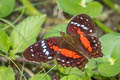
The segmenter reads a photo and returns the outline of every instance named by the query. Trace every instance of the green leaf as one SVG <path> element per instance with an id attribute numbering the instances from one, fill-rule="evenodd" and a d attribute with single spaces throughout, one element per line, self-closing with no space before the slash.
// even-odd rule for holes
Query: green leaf
<path id="1" fill-rule="evenodd" d="M 115 64 L 107 63 L 101 64 L 98 68 L 99 71 L 101 75 L 106 76 L 104 77 L 109 77 L 114 76 L 120 73 L 120 58 L 118 59 L 113 63 Z"/>
<path id="2" fill-rule="evenodd" d="M 71 68 L 71 67 L 64 67 L 64 68 L 63 67 L 59 67 L 59 70 L 61 73 L 65 75 L 71 75 L 72 74 L 72 75 L 76 75 L 82 78 L 84 78 L 85 74 L 87 73 L 90 78 L 93 75 L 93 72 L 92 69 L 85 68 L 85 71 L 82 72 L 82 70 L 78 69 L 77 67 Z M 86 71 L 86 72 L 85 72 Z"/>
<path id="3" fill-rule="evenodd" d="M 100 3 L 93 1 L 95 2 L 88 3 L 87 7 L 82 9 L 84 9 L 84 12 L 83 13 L 87 14 L 92 17 L 95 17 L 100 16 L 103 8 L 101 4 Z"/>
<path id="4" fill-rule="evenodd" d="M 60 32 L 66 32 L 67 24 L 60 24 L 56 26 L 55 26 L 49 30 L 48 31 L 44 36 L 43 38 L 55 37 L 60 36 Z"/>
<path id="5" fill-rule="evenodd" d="M 15 50 L 15 53 L 24 51 L 28 46 L 35 42 L 37 37 L 41 30 L 41 27 L 40 27 L 43 23 L 45 20 L 46 16 L 44 15 L 40 16 L 31 16 L 27 18 L 17 25 L 16 28 L 15 27 L 11 34 L 12 46 L 13 50 Z"/>
<path id="6" fill-rule="evenodd" d="M 0 69 L 0 80 L 15 80 L 15 74 L 11 67 L 9 67 L 1 66 Z"/>
<path id="7" fill-rule="evenodd" d="M 91 58 L 87 64 L 86 64 L 85 68 L 91 69 L 95 69 L 97 65 L 96 64 L 96 59 L 94 57 L 92 60 Z"/>
<path id="8" fill-rule="evenodd" d="M 67 75 L 69 76 L 65 76 L 61 79 L 59 80 L 84 80 L 82 78 L 76 75 Z"/>
<path id="9" fill-rule="evenodd" d="M 14 50 L 10 50 L 9 55 L 10 53 L 9 58 L 12 58 L 10 59 L 15 60 L 17 56 L 15 55 L 15 51 Z"/>
<path id="10" fill-rule="evenodd" d="M 78 79 L 82 80 L 80 79 L 84 80 L 82 79 L 84 76 L 84 72 L 81 71 L 83 70 L 81 70 L 76 67 L 73 68 L 69 67 L 63 67 L 59 65 L 58 64 L 59 73 L 62 75 L 67 75 L 63 77 L 62 80 L 65 80 L 63 79 L 68 80 L 70 80 L 68 79 L 72 80 L 73 80 L 75 79 L 70 79 L 69 77 L 67 76 L 72 75 L 74 76 L 75 75 Z M 67 79 L 66 79 L 67 77 L 69 78 Z"/>
<path id="11" fill-rule="evenodd" d="M 111 57 L 112 54 L 116 54 L 116 52 L 113 52 L 115 48 L 116 49 L 118 47 L 120 47 L 120 34 L 119 33 L 116 33 L 112 34 L 107 34 L 101 37 L 100 39 L 102 47 L 102 52 L 104 53 L 104 57 L 108 57 L 106 58 Z M 117 50 L 118 55 L 116 57 L 120 56 L 120 54 L 119 56 L 120 48 L 118 52 Z"/>
<path id="12" fill-rule="evenodd" d="M 118 75 L 116 74 L 120 73 L 120 52 L 119 54 L 120 50 L 120 34 L 119 33 L 115 33 L 113 34 L 107 34 L 101 37 L 100 40 L 102 44 L 102 51 L 104 54 L 103 58 L 101 58 L 101 65 L 98 66 L 98 71 L 99 71 L 101 75 L 108 77 Z"/>
<path id="13" fill-rule="evenodd" d="M 84 74 L 80 71 L 82 70 L 79 70 L 79 69 L 75 67 L 76 68 L 66 67 L 63 67 L 59 68 L 59 71 L 62 73 L 68 75 L 66 74 L 71 75 L 69 74 L 75 75 L 79 75 L 79 77 L 80 77 L 84 76 L 81 74 Z"/>
<path id="14" fill-rule="evenodd" d="M 95 72 L 96 74 L 97 68 L 100 64 L 99 62 L 101 62 L 101 60 L 98 60 L 102 58 L 92 58 L 94 59 L 89 59 L 89 60 L 85 67 L 87 74 L 88 72 L 89 77 L 92 77 Z"/>
<path id="15" fill-rule="evenodd" d="M 91 80 L 87 72 L 85 71 L 84 75 L 84 79 L 82 80 Z"/>
<path id="16" fill-rule="evenodd" d="M 87 14 L 92 17 L 95 17 L 100 16 L 100 15 L 102 11 L 102 9 L 103 9 L 101 4 L 95 1 L 93 1 L 91 2 L 90 0 L 85 2 L 85 0 L 80 1 L 82 0 L 57 0 L 57 3 L 62 10 L 68 13 L 73 15 L 82 14 Z M 88 2 L 90 3 L 87 3 Z"/>
<path id="17" fill-rule="evenodd" d="M 49 75 L 45 74 L 37 74 L 31 78 L 29 79 L 32 80 L 51 80 Z"/>
<path id="18" fill-rule="evenodd" d="M 84 1 L 87 3 L 94 1 L 92 0 L 81 0 Z"/>
<path id="19" fill-rule="evenodd" d="M 87 74 L 89 78 L 93 76 L 94 72 L 93 69 L 86 69 Z"/>
<path id="20" fill-rule="evenodd" d="M 0 17 L 5 17 L 9 15 L 13 10 L 15 4 L 15 0 L 0 0 Z"/>
<path id="21" fill-rule="evenodd" d="M 7 53 L 10 47 L 9 37 L 8 36 L 4 31 L 0 29 L 0 50 L 6 53 Z"/>

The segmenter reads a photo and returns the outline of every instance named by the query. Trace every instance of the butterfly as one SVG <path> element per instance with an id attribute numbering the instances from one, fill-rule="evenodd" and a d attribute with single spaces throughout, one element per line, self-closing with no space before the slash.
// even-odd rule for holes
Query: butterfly
<path id="1" fill-rule="evenodd" d="M 57 63 L 63 66 L 64 67 L 76 67 L 80 69 L 83 68 L 88 61 L 88 59 L 93 58 L 102 57 L 103 55 L 102 51 L 101 50 L 101 44 L 97 37 L 93 36 L 93 35 L 95 32 L 96 31 L 94 22 L 92 20 L 88 15 L 84 14 L 80 14 L 72 18 L 72 20 L 68 23 L 66 31 L 66 33 L 62 32 L 61 33 L 61 37 L 54 37 L 41 40 L 40 40 L 37 42 L 28 47 L 24 52 L 23 55 L 27 60 L 39 62 L 48 62 L 54 60 L 52 59 L 56 59 Z"/>

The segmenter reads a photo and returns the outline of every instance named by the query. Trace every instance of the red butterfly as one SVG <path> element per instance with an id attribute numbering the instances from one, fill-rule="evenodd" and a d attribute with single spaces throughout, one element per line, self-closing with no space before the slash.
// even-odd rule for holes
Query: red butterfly
<path id="1" fill-rule="evenodd" d="M 66 34 L 63 32 L 61 32 L 62 37 L 55 37 L 44 39 L 39 41 L 27 48 L 23 54 L 23 55 L 27 60 L 39 62 L 46 62 L 56 59 L 59 65 L 60 63 L 62 66 L 71 67 L 76 67 L 80 69 L 85 66 L 85 65 L 88 61 L 88 58 L 93 58 L 102 57 L 103 55 L 101 51 L 101 44 L 99 40 L 94 36 L 91 35 L 94 33 L 95 33 L 95 26 L 91 18 L 85 14 L 81 14 L 76 16 L 69 22 L 69 23 L 67 27 Z"/>

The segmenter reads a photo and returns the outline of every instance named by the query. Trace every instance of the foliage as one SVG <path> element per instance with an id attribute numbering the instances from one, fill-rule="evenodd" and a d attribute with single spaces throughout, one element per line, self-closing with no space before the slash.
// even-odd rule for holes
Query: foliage
<path id="1" fill-rule="evenodd" d="M 0 69 L 0 73 L 1 71 L 0 76 L 0 80 L 15 80 L 15 74 L 12 68 L 10 67 L 1 66 Z"/>
<path id="2" fill-rule="evenodd" d="M 100 15 L 102 11 L 102 5 L 99 3 L 95 1 L 89 0 L 75 0 L 77 1 L 71 0 L 57 0 L 57 3 L 62 10 L 68 13 L 74 15 L 76 15 L 80 13 L 84 14 L 82 13 L 87 14 L 92 17 L 96 17 Z"/>
<path id="3" fill-rule="evenodd" d="M 0 0 L 0 17 L 5 17 L 9 15 L 11 15 L 9 14 L 13 11 L 15 4 L 15 0 Z"/>
<path id="4" fill-rule="evenodd" d="M 22 58 L 22 54 L 25 49 L 32 44 L 36 42 L 39 34 L 42 35 L 42 32 L 47 32 L 43 35 L 43 39 L 50 37 L 60 36 L 60 31 L 66 32 L 66 29 L 68 22 L 51 27 L 48 27 L 48 29 L 42 28 L 44 22 L 46 27 L 47 21 L 46 17 L 49 18 L 46 14 L 43 14 L 33 6 L 29 0 L 20 0 L 21 3 L 23 8 L 16 8 L 15 5 L 15 0 L 0 0 L 0 28 L 0 56 L 1 54 L 0 60 L 4 60 L 0 63 L 2 65 L 0 68 L 0 80 L 15 80 L 15 71 L 12 70 L 14 69 L 13 65 L 18 68 L 18 73 L 20 70 L 20 75 L 26 80 L 27 80 L 24 76 L 23 74 L 26 68 L 24 68 L 23 64 L 28 64 L 25 62 L 21 62 L 23 63 L 21 67 L 17 65 L 17 58 Z M 66 67 L 64 68 L 59 65 L 57 65 L 56 61 L 54 61 L 54 65 L 58 67 L 52 68 L 53 64 L 51 65 L 42 63 L 42 65 L 38 65 L 44 67 L 43 70 L 37 70 L 41 72 L 34 75 L 34 76 L 29 79 L 30 80 L 51 80 L 53 76 L 51 77 L 49 73 L 50 72 L 55 72 L 59 77 L 60 75 L 60 80 L 90 80 L 92 76 L 92 78 L 96 78 L 96 80 L 103 80 L 107 78 L 106 80 L 109 80 L 111 77 L 116 78 L 116 75 L 119 75 L 120 71 L 120 43 L 120 34 L 116 31 L 114 31 L 105 25 L 98 17 L 102 15 L 102 11 L 104 6 L 99 2 L 95 0 L 56 0 L 56 2 L 59 8 L 63 11 L 70 15 L 72 15 L 83 14 L 83 13 L 87 14 L 91 17 L 97 19 L 93 19 L 97 26 L 104 32 L 106 32 L 106 34 L 102 34 L 101 38 L 100 39 L 102 46 L 102 51 L 104 55 L 102 58 L 98 58 L 90 59 L 89 61 L 83 70 L 80 70 L 76 68 L 68 68 Z M 110 8 L 118 13 L 120 12 L 119 7 L 120 9 L 120 6 L 115 7 L 116 3 L 112 1 L 108 0 L 103 0 L 104 3 L 110 7 Z M 7 17 L 13 15 L 13 12 L 17 11 L 15 12 L 21 12 L 20 16 L 19 17 L 14 21 L 11 20 Z M 36 73 L 33 67 L 29 66 L 31 70 Z M 21 22 L 22 17 L 21 16 L 26 16 Z M 119 27 L 120 24 L 118 24 L 118 30 L 120 30 Z M 9 65 L 9 67 L 8 68 L 5 64 Z M 45 66 L 46 67 L 48 68 L 46 70 Z"/>
<path id="5" fill-rule="evenodd" d="M 120 51 L 120 48 L 119 50 L 120 46 L 120 35 L 119 37 L 120 34 L 116 33 L 117 34 L 107 34 L 103 36 L 100 38 L 102 43 L 102 48 L 104 55 L 104 56 L 101 61 L 102 64 L 98 67 L 98 71 L 99 71 L 101 75 L 109 77 L 117 75 L 119 72 L 120 74 L 120 53 L 119 55 Z"/>
<path id="6" fill-rule="evenodd" d="M 36 74 L 36 75 L 29 79 L 32 80 L 40 80 L 38 79 L 46 80 L 50 80 L 50 76 L 45 74 Z"/>
<path id="7" fill-rule="evenodd" d="M 13 31 L 12 30 L 11 35 L 12 47 L 14 51 L 15 49 L 15 53 L 22 52 L 30 45 L 34 43 L 36 41 L 36 37 L 37 37 L 41 30 L 41 27 L 40 27 L 43 23 L 45 21 L 45 17 L 47 16 L 43 15 L 41 16 L 31 16 L 22 21 L 21 23 L 17 24 Z"/>
<path id="8" fill-rule="evenodd" d="M 0 50 L 6 53 L 8 53 L 8 51 L 10 47 L 10 43 L 8 35 L 5 33 L 6 32 L 0 29 L 0 35 L 1 33 L 0 38 Z"/>

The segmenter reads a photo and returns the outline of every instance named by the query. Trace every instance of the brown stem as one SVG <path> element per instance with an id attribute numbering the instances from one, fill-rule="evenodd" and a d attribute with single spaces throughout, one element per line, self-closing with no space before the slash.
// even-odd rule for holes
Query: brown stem
<path id="1" fill-rule="evenodd" d="M 26 63 L 39 65 L 41 63 L 29 61 L 24 58 L 18 58 L 15 60 L 13 61 L 21 62 L 25 62 Z M 0 57 L 0 61 L 2 61 L 7 62 L 8 60 L 8 59 L 4 57 Z"/>

